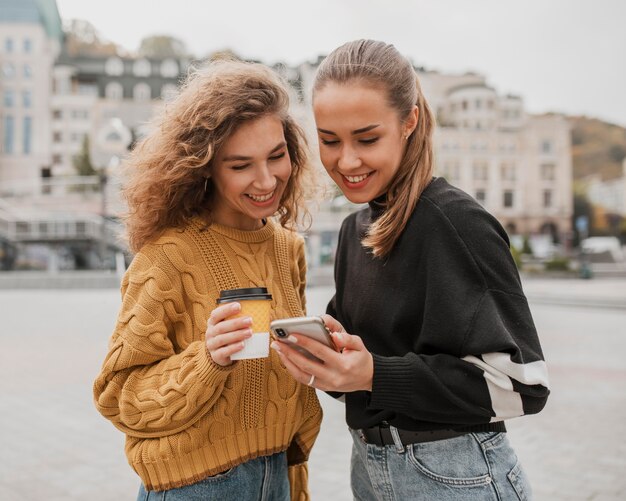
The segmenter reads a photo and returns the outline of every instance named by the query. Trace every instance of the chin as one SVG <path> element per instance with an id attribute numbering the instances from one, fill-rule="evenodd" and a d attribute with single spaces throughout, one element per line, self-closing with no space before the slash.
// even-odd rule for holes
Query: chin
<path id="1" fill-rule="evenodd" d="M 344 196 L 352 203 L 357 204 L 363 204 L 368 203 L 376 197 L 372 196 L 367 193 L 349 193 L 343 192 Z"/>

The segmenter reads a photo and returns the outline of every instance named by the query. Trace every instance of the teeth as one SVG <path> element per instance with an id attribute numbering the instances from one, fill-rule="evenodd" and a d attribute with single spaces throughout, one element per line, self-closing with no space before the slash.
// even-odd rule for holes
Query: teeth
<path id="1" fill-rule="evenodd" d="M 357 183 L 362 181 L 367 178 L 369 174 L 363 174 L 365 175 L 353 176 L 343 176 L 351 183 Z"/>
<path id="2" fill-rule="evenodd" d="M 247 194 L 247 196 L 251 198 L 253 200 L 259 202 L 264 202 L 272 198 L 274 194 L 274 191 L 270 193 L 265 195 L 257 195 Z"/>

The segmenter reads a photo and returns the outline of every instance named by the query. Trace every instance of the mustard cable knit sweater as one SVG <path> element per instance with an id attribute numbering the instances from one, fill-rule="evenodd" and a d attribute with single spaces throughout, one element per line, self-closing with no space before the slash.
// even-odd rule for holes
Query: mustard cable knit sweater
<path id="1" fill-rule="evenodd" d="M 272 349 L 269 358 L 239 361 L 225 368 L 212 361 L 204 345 L 206 324 L 221 289 L 267 286 L 272 295 L 271 318 L 283 318 L 303 315 L 305 310 L 304 288 L 306 271 L 302 238 L 270 221 L 259 231 L 242 231 L 214 224 L 207 229 L 200 220 L 192 220 L 184 230 L 171 229 L 153 243 L 146 245 L 135 257 L 122 282 L 122 305 L 102 369 L 94 384 L 94 396 L 97 409 L 127 436 L 125 450 L 129 462 L 148 490 L 164 490 L 191 484 L 226 470 L 253 458 L 287 450 L 292 499 L 308 500 L 306 461 L 319 430 L 322 414 L 314 389 L 295 382 Z"/>

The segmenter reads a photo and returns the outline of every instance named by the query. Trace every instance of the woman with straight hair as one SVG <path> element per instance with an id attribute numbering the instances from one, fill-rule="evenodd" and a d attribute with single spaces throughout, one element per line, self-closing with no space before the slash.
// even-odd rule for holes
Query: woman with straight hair
<path id="1" fill-rule="evenodd" d="M 271 344 L 297 380 L 345 399 L 347 423 L 352 433 L 351 487 L 356 500 L 497 500 L 530 499 L 529 481 L 506 437 L 504 420 L 541 411 L 549 394 L 547 372 L 536 330 L 509 247 L 508 237 L 498 221 L 470 196 L 433 175 L 432 139 L 434 120 L 411 63 L 391 45 L 373 40 L 356 40 L 334 50 L 319 66 L 313 89 L 313 103 L 321 160 L 330 176 L 350 201 L 368 206 L 346 218 L 341 227 L 335 265 L 336 292 L 324 316 L 339 352 L 296 333 L 290 339 L 318 356 L 320 363 L 303 356 L 286 343 Z"/>
<path id="2" fill-rule="evenodd" d="M 289 99 L 285 84 L 268 67 L 231 60 L 208 64 L 193 72 L 176 98 L 165 105 L 151 132 L 133 152 L 128 162 L 129 180 L 125 190 L 129 211 L 125 219 L 131 250 L 137 252 L 122 282 L 122 303 L 107 355 L 93 388 L 96 408 L 126 435 L 125 455 L 142 482 L 137 500 L 199 500 L 210 499 L 307 500 L 307 458 L 320 428 L 321 410 L 314 390 L 295 381 L 272 351 L 266 358 L 232 360 L 252 335 L 253 316 L 242 315 L 239 301 L 217 305 L 221 290 L 267 288 L 271 293 L 270 318 L 301 316 L 305 311 L 305 264 L 303 239 L 290 229 L 303 213 L 306 187 L 312 187 L 305 135 L 288 114 Z"/>

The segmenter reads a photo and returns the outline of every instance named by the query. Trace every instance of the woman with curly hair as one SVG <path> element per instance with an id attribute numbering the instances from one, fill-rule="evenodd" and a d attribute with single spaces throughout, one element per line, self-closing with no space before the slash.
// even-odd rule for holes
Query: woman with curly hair
<path id="1" fill-rule="evenodd" d="M 125 189 L 129 210 L 125 219 L 131 249 L 137 253 L 122 281 L 122 305 L 102 369 L 94 384 L 95 403 L 99 411 L 126 435 L 125 455 L 142 482 L 138 499 L 150 499 L 166 490 L 168 499 L 308 499 L 306 460 L 320 427 L 321 411 L 314 389 L 293 380 L 273 351 L 267 359 L 231 360 L 252 334 L 250 316 L 240 316 L 239 302 L 215 306 L 221 290 L 267 286 L 271 290 L 271 318 L 304 315 L 305 262 L 303 240 L 292 231 L 304 210 L 306 180 L 311 174 L 304 134 L 288 114 L 289 99 L 284 83 L 269 69 L 257 64 L 230 61 L 209 64 L 192 73 L 176 98 L 166 105 L 148 137 L 133 151 L 128 163 L 130 179 Z"/>

